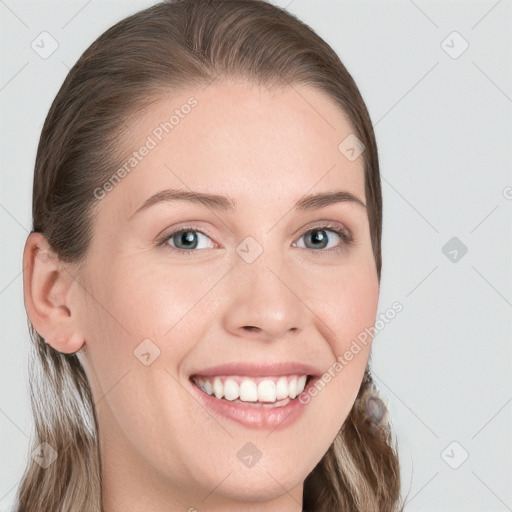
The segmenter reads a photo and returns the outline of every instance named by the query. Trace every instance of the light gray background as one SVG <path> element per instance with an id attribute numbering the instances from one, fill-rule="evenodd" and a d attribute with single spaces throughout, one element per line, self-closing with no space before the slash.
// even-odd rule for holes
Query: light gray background
<path id="1" fill-rule="evenodd" d="M 510 0 L 474 1 L 346 1 L 280 0 L 275 3 L 298 15 L 334 47 L 358 84 L 372 116 L 380 152 L 384 202 L 383 265 L 380 311 L 385 311 L 397 299 L 405 309 L 375 337 L 372 359 L 376 381 L 388 400 L 401 457 L 404 493 L 409 493 L 406 512 L 447 511 L 512 511 L 512 372 L 512 196 L 511 147 L 512 103 L 511 38 L 512 6 Z M 70 67 L 97 36 L 119 19 L 155 2 L 149 1 L 93 1 L 28 2 L 0 0 L 2 57 L 0 84 L 1 132 L 1 185 L 0 204 L 1 246 L 0 305 L 1 311 L 0 510 L 9 510 L 25 462 L 31 428 L 28 395 L 27 357 L 29 341 L 22 295 L 21 257 L 24 243 L 31 226 L 31 186 L 36 147 L 42 125 L 50 105 Z M 43 30 L 49 32 L 60 46 L 45 60 L 30 47 Z M 454 236 L 469 249 L 454 262 L 441 249 Z M 470 46 L 459 57 L 465 39 Z"/>

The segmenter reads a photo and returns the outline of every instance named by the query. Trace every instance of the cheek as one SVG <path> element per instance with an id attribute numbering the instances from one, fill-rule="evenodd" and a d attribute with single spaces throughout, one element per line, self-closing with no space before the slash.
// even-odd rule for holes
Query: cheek
<path id="1" fill-rule="evenodd" d="M 318 298 L 317 310 L 329 329 L 325 336 L 330 341 L 333 352 L 337 355 L 350 348 L 351 342 L 375 323 L 379 297 L 379 285 L 375 267 L 370 264 L 355 268 L 347 272 L 342 272 L 332 275 L 328 285 L 324 288 L 324 292 Z"/>
<path id="2" fill-rule="evenodd" d="M 167 265 L 161 262 L 153 264 L 140 260 L 136 262 L 124 261 L 112 266 L 116 269 L 108 275 L 108 286 L 103 286 L 98 278 L 97 293 L 105 307 L 106 321 L 115 324 L 114 326 L 121 334 L 120 339 L 126 339 L 128 332 L 134 341 L 141 337 L 158 339 L 167 338 L 176 327 L 183 328 L 183 324 L 190 324 L 188 315 L 197 309 L 201 300 L 216 283 L 218 276 L 207 267 L 179 266 Z"/>
<path id="3" fill-rule="evenodd" d="M 327 292 L 319 296 L 315 311 L 322 320 L 324 338 L 328 341 L 332 354 L 332 363 L 324 374 L 324 380 L 329 390 L 331 403 L 339 403 L 341 417 L 346 417 L 357 395 L 368 360 L 371 348 L 371 328 L 375 323 L 377 312 L 379 296 L 379 284 L 375 268 L 369 265 L 356 271 L 344 274 L 331 280 Z"/>
<path id="4" fill-rule="evenodd" d="M 129 260 L 99 267 L 88 284 L 87 304 L 85 309 L 87 350 L 97 374 L 102 390 L 110 389 L 128 370 L 138 370 L 143 366 L 138 358 L 150 352 L 151 368 L 175 367 L 184 359 L 211 324 L 211 317 L 217 314 L 207 295 L 222 275 L 205 268 L 204 272 L 191 266 L 178 268 L 167 265 L 156 265 L 132 264 Z M 107 268 L 113 270 L 107 273 Z"/>

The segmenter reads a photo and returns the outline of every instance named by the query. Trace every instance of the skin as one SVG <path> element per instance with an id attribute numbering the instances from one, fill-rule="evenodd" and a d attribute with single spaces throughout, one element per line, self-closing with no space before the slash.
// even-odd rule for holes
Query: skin
<path id="1" fill-rule="evenodd" d="M 249 429 L 226 418 L 208 414 L 190 394 L 189 374 L 205 367 L 236 361 L 292 361 L 310 363 L 325 372 L 365 327 L 375 325 L 379 290 L 366 208 L 346 201 L 312 211 L 296 212 L 291 207 L 304 194 L 341 190 L 349 191 L 366 204 L 362 156 L 351 162 L 337 149 L 341 141 L 353 131 L 344 113 L 323 93 L 305 86 L 266 89 L 247 83 L 216 82 L 208 87 L 181 92 L 155 103 L 131 124 L 131 138 L 125 141 L 127 153 L 139 148 L 156 127 L 193 95 L 199 104 L 102 200 L 96 215 L 92 242 L 83 268 L 60 262 L 41 234 L 30 234 L 24 253 L 25 306 L 35 329 L 57 350 L 68 353 L 79 351 L 92 387 L 98 416 L 104 483 L 105 512 L 148 511 L 301 511 L 304 480 L 329 448 L 354 403 L 372 345 L 364 347 L 307 406 L 299 421 L 274 431 Z M 237 212 L 223 212 L 184 202 L 160 203 L 131 216 L 148 197 L 168 187 L 227 195 L 237 201 Z M 174 232 L 190 223 L 205 233 L 198 235 L 198 248 L 185 255 L 172 251 L 173 240 L 159 248 L 155 242 L 161 234 Z M 326 221 L 336 222 L 351 233 L 355 243 L 350 247 L 329 230 L 329 247 L 341 247 L 339 253 L 317 248 L 307 230 L 324 225 Z M 263 247 L 263 253 L 249 265 L 234 250 L 249 235 Z M 160 356 L 146 367 L 132 353 L 147 337 L 160 349 Z M 249 441 L 263 453 L 259 462 L 251 468 L 244 467 L 236 453 Z"/>

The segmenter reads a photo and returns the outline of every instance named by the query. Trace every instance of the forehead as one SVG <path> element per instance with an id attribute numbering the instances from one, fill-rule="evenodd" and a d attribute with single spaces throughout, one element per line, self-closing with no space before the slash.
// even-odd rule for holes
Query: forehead
<path id="1" fill-rule="evenodd" d="M 266 88 L 247 83 L 214 83 L 208 86 L 171 95 L 154 103 L 129 124 L 131 136 L 122 144 L 126 147 L 125 176 L 110 195 L 127 215 L 138 207 L 147 197 L 165 188 L 178 188 L 228 195 L 235 198 L 239 208 L 253 206 L 263 208 L 272 204 L 294 203 L 298 197 L 309 193 L 342 189 L 350 192 L 365 202 L 363 156 L 350 161 L 338 147 L 354 130 L 345 113 L 324 93 L 310 87 L 297 85 L 278 88 Z"/>

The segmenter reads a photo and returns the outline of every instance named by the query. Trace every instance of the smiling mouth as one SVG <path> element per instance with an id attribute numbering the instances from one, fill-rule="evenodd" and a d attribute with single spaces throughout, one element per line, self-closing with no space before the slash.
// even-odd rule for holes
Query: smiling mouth
<path id="1" fill-rule="evenodd" d="M 235 375 L 208 377 L 199 375 L 195 375 L 190 378 L 191 382 L 205 393 L 220 400 L 228 401 L 234 403 L 262 407 L 281 407 L 285 406 L 301 394 L 312 378 L 310 375 L 295 375 L 252 377 Z"/>

